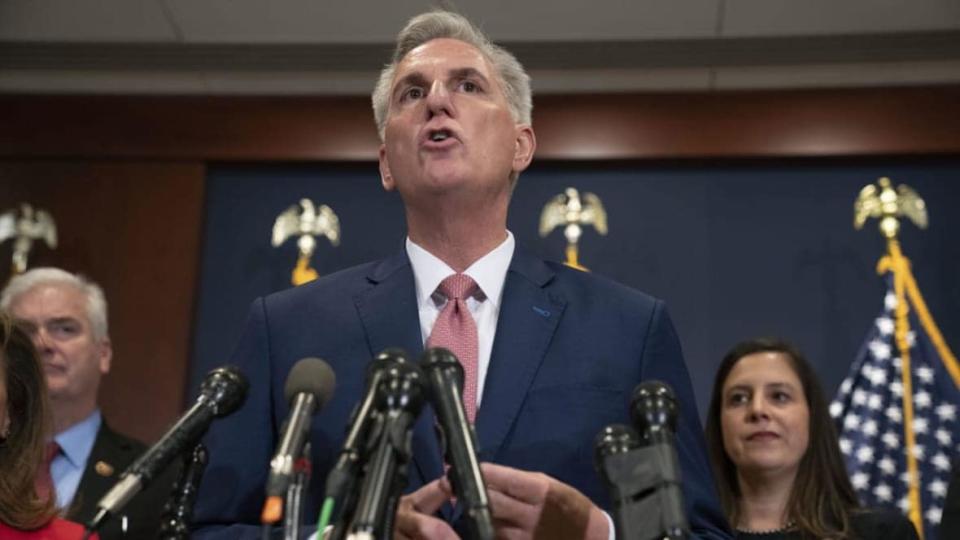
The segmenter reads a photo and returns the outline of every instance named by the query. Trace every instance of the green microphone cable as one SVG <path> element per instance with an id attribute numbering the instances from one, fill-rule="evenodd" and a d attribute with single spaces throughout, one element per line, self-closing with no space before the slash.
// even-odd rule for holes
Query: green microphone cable
<path id="1" fill-rule="evenodd" d="M 327 497 L 324 501 L 321 510 L 318 523 L 317 538 L 323 538 L 323 533 L 329 523 L 330 517 L 331 517 L 334 505 L 334 497 Z"/>

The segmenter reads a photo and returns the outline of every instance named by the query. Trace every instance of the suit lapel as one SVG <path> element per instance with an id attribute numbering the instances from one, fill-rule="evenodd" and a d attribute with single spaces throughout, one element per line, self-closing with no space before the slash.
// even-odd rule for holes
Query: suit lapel
<path id="1" fill-rule="evenodd" d="M 550 292 L 546 287 L 555 275 L 542 261 L 517 251 L 514 255 L 505 282 L 497 328 L 476 425 L 481 460 L 495 460 L 513 424 L 541 364 L 566 304 L 565 300 Z"/>
<path id="2" fill-rule="evenodd" d="M 104 494 L 114 486 L 120 475 L 134 460 L 139 455 L 139 450 L 118 437 L 113 433 L 104 420 L 99 429 L 74 499 L 67 514 L 69 518 L 84 522 L 92 518 L 96 511 L 96 505 Z"/>
<path id="3" fill-rule="evenodd" d="M 354 296 L 356 308 L 363 325 L 372 358 L 384 349 L 391 347 L 401 347 L 411 355 L 411 361 L 416 362 L 423 349 L 413 273 L 405 251 L 393 257 L 385 260 L 375 267 L 368 277 L 372 287 Z M 425 407 L 415 425 L 413 432 L 413 453 L 414 469 L 420 478 L 421 485 L 441 476 L 443 469 L 439 446 L 434 429 L 434 415 L 430 407 Z"/>

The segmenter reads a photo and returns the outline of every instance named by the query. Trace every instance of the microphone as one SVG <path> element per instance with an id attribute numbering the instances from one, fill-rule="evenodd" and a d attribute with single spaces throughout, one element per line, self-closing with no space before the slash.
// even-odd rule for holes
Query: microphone
<path id="1" fill-rule="evenodd" d="M 266 486 L 266 498 L 261 517 L 262 523 L 274 523 L 279 520 L 283 512 L 283 498 L 295 474 L 294 465 L 301 455 L 308 436 L 312 416 L 326 405 L 334 392 L 336 377 L 331 367 L 322 359 L 309 357 L 299 360 L 293 367 L 287 376 L 284 392 L 285 397 L 290 404 L 290 411 L 282 429 L 282 436 L 274 456 L 270 463 L 270 471 Z"/>
<path id="2" fill-rule="evenodd" d="M 412 427 L 423 405 L 422 373 L 416 365 L 409 363 L 394 363 L 384 371 L 378 388 L 375 406 L 380 417 L 378 436 L 373 448 L 372 458 L 368 462 L 348 538 L 352 540 L 386 538 L 393 530 L 397 503 L 407 480 L 407 468 L 412 452 Z"/>
<path id="3" fill-rule="evenodd" d="M 427 389 L 444 434 L 446 460 L 451 465 L 450 472 L 453 487 L 468 517 L 468 538 L 480 540 L 493 540 L 494 532 L 485 482 L 480 469 L 476 453 L 477 444 L 475 431 L 467 418 L 461 394 L 464 381 L 463 367 L 452 352 L 444 348 L 429 348 L 421 357 L 420 364 L 428 384 Z"/>
<path id="4" fill-rule="evenodd" d="M 660 530 L 664 537 L 672 539 L 687 538 L 689 529 L 685 514 L 682 493 L 680 485 L 680 471 L 675 446 L 675 436 L 678 413 L 678 406 L 672 389 L 663 382 L 652 380 L 640 383 L 633 391 L 630 407 L 631 419 L 641 438 L 641 445 L 653 452 L 658 452 L 661 472 L 660 484 L 657 488 L 660 511 Z"/>
<path id="5" fill-rule="evenodd" d="M 249 385 L 245 376 L 235 367 L 227 366 L 214 369 L 205 378 L 201 386 L 199 395 L 194 405 L 180 417 L 176 424 L 165 433 L 158 442 L 151 447 L 123 472 L 118 483 L 99 500 L 95 516 L 89 521 L 86 527 L 89 533 L 101 527 L 108 517 L 116 513 L 144 488 L 176 457 L 199 440 L 206 431 L 213 419 L 228 415 L 237 410 L 245 400 Z"/>
<path id="6" fill-rule="evenodd" d="M 620 424 L 614 424 L 604 428 L 595 439 L 595 455 L 594 453 L 595 464 L 605 481 L 610 482 L 616 480 L 606 476 L 607 472 L 603 468 L 603 464 L 609 457 L 630 452 L 639 447 L 639 441 L 637 433 L 630 427 Z"/>
<path id="7" fill-rule="evenodd" d="M 606 427 L 595 439 L 595 465 L 600 476 L 609 491 L 617 539 L 645 540 L 684 539 L 688 537 L 688 529 L 680 486 L 680 474 L 674 441 L 678 407 L 672 391 L 666 384 L 658 381 L 645 381 L 634 389 L 629 409 L 634 427 L 617 424 Z"/>
<path id="8" fill-rule="evenodd" d="M 661 444 L 673 444 L 674 436 L 676 429 L 678 413 L 678 407 L 672 389 L 664 383 L 654 380 L 641 382 L 634 390 L 631 398 L 630 411 L 632 421 L 642 438 L 644 445 Z"/>
<path id="9" fill-rule="evenodd" d="M 368 367 L 366 379 L 366 395 L 355 410 L 348 432 L 337 461 L 328 474 L 325 489 L 324 501 L 321 513 L 321 522 L 329 522 L 338 523 L 343 511 L 353 506 L 355 492 L 353 488 L 355 479 L 359 476 L 359 470 L 364 455 L 366 440 L 376 419 L 377 415 L 374 407 L 381 381 L 386 371 L 393 365 L 409 361 L 406 352 L 398 348 L 388 348 L 377 355 Z M 345 532 L 341 526 L 336 534 L 341 535 Z"/>

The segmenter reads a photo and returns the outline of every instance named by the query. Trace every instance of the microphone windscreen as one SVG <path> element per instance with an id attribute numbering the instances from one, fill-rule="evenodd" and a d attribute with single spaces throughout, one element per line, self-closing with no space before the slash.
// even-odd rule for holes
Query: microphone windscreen
<path id="1" fill-rule="evenodd" d="M 313 357 L 300 359 L 289 372 L 285 385 L 284 395 L 287 401 L 291 402 L 297 394 L 304 393 L 313 394 L 317 403 L 317 410 L 322 409 L 333 394 L 336 382 L 336 378 L 332 368 L 323 360 Z"/>
<path id="2" fill-rule="evenodd" d="M 642 437 L 647 437 L 650 433 L 666 429 L 672 432 L 676 431 L 678 411 L 678 405 L 672 388 L 664 382 L 650 379 L 639 384 L 633 391 L 630 407 L 631 418 L 635 427 Z"/>
<path id="3" fill-rule="evenodd" d="M 249 386 L 247 378 L 234 366 L 223 366 L 214 369 L 207 374 L 201 384 L 200 394 L 207 397 L 212 405 L 215 416 L 222 417 L 230 414 L 237 410 L 245 401 Z"/>
<path id="4" fill-rule="evenodd" d="M 439 370 L 450 370 L 453 372 L 454 382 L 457 386 L 458 390 L 462 391 L 464 383 L 464 372 L 461 364 L 454 354 L 446 348 L 438 347 L 426 349 L 420 359 L 421 366 L 424 371 Z"/>

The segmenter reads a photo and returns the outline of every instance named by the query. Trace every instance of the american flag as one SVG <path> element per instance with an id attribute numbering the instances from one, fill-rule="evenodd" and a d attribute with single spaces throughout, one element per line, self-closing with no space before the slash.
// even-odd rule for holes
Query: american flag
<path id="1" fill-rule="evenodd" d="M 886 275 L 887 290 L 883 310 L 872 326 L 860 351 L 830 408 L 830 413 L 837 423 L 840 434 L 840 444 L 852 483 L 864 507 L 897 507 L 906 515 L 911 510 L 905 427 L 915 434 L 913 454 L 916 459 L 920 502 L 919 513 L 923 526 L 922 536 L 927 540 L 936 540 L 952 464 L 960 453 L 960 391 L 945 366 L 944 361 L 917 317 L 917 311 L 906 294 L 910 330 L 907 336 L 912 389 L 913 417 L 910 423 L 903 410 L 904 387 L 902 373 L 903 364 L 895 341 L 895 311 L 897 303 L 892 272 Z"/>

